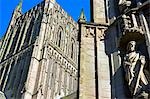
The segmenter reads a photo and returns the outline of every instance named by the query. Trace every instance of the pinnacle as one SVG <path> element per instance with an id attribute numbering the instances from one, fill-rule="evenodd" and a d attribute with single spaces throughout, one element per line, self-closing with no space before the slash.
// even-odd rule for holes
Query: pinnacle
<path id="1" fill-rule="evenodd" d="M 83 8 L 82 8 L 80 16 L 78 21 L 81 22 L 85 22 L 86 20 L 86 16 L 85 16 Z"/>

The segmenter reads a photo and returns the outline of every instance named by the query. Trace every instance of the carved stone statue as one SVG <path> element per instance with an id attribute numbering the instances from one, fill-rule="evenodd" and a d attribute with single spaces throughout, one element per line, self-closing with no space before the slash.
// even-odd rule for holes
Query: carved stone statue
<path id="1" fill-rule="evenodd" d="M 128 83 L 128 85 L 132 95 L 135 97 L 137 97 L 145 92 L 146 91 L 143 91 L 146 85 L 147 87 L 148 83 L 148 82 L 144 74 L 143 69 L 145 65 L 146 61 L 145 60 L 145 56 L 142 55 L 134 49 L 136 49 L 136 42 L 134 41 L 130 41 L 127 46 L 127 50 L 126 55 L 125 54 L 123 65 L 124 63 L 125 77 L 125 78 Z M 144 94 L 144 96 L 147 95 L 148 97 L 148 93 L 146 94 Z"/>

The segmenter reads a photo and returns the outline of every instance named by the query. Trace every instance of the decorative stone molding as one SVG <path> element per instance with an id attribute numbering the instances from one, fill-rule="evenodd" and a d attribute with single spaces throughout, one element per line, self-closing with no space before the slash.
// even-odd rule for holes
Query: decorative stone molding
<path id="1" fill-rule="evenodd" d="M 106 29 L 101 28 L 97 28 L 97 35 L 100 40 L 104 40 L 105 38 L 105 31 Z"/>
<path id="2" fill-rule="evenodd" d="M 94 29 L 95 28 L 87 27 L 86 26 L 85 37 L 90 37 L 90 38 L 95 36 Z"/>
<path id="3" fill-rule="evenodd" d="M 122 13 L 126 11 L 131 5 L 131 0 L 119 0 L 119 4 L 118 2 L 120 12 Z"/>
<path id="4" fill-rule="evenodd" d="M 64 55 L 63 57 L 59 52 L 56 51 L 56 50 L 49 46 L 48 51 L 47 49 L 48 57 L 52 57 L 50 58 L 55 57 L 53 58 L 57 60 L 55 61 L 61 65 L 63 66 L 61 67 L 65 66 L 64 70 L 65 69 L 69 74 L 76 76 L 77 72 L 77 70 L 76 65 L 70 63 L 73 63 L 69 61 L 71 60 L 66 60 Z"/>
<path id="5" fill-rule="evenodd" d="M 127 14 L 123 14 L 121 17 L 120 21 L 118 22 L 121 22 L 117 24 L 120 25 L 120 31 L 121 29 L 120 34 L 120 45 L 119 45 L 122 50 L 123 50 L 127 49 L 125 47 L 130 40 L 134 40 L 138 42 L 143 42 L 144 40 L 144 33 L 140 26 L 139 25 L 139 24 L 135 16 L 134 17 L 135 12 L 131 13 L 133 12 L 131 12 Z"/>

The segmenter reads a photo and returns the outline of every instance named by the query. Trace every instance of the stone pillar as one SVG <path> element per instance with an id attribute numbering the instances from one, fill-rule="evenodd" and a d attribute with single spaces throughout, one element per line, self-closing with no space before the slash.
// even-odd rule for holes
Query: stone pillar
<path id="1" fill-rule="evenodd" d="M 101 36 L 101 38 L 98 37 L 98 33 L 100 35 L 103 35 L 104 33 L 104 29 L 98 29 L 97 27 L 96 31 L 97 35 L 97 42 L 96 40 L 97 46 L 97 57 L 98 63 L 97 61 L 98 65 L 97 63 L 98 67 L 97 65 L 98 79 L 98 85 L 99 99 L 111 99 L 111 91 L 110 78 L 110 74 L 109 61 L 108 57 L 105 52 L 105 45 L 103 40 L 101 40 L 103 41 L 99 40 L 103 38 L 103 36 Z"/>
<path id="2" fill-rule="evenodd" d="M 48 63 L 51 63 L 49 59 L 48 61 L 47 52 L 47 45 L 46 43 L 44 48 L 43 52 L 44 50 L 43 56 L 43 60 L 41 60 L 41 62 L 40 69 L 41 67 L 40 71 L 38 87 L 39 89 L 36 90 L 40 91 L 37 96 L 38 99 L 46 99 L 48 87 L 49 77 L 50 79 L 49 75 L 50 77 L 50 65 L 49 67 L 50 64 Z"/>
<path id="3" fill-rule="evenodd" d="M 26 91 L 24 95 L 24 98 L 22 99 L 32 99 L 32 95 L 34 94 L 34 90 L 36 85 L 37 75 L 38 75 L 39 63 L 40 63 L 39 61 L 41 58 L 43 44 L 44 36 L 46 25 L 45 23 L 42 23 L 41 26 L 39 37 L 37 40 L 38 40 L 38 45 L 34 47 L 32 56 L 30 65 L 29 72 L 26 85 Z"/>
<path id="4" fill-rule="evenodd" d="M 91 0 L 91 21 L 95 23 L 106 23 L 105 9 L 105 0 Z"/>
<path id="5" fill-rule="evenodd" d="M 47 6 L 51 4 L 54 5 L 50 2 L 45 1 L 44 10 L 42 17 L 41 25 L 39 33 L 39 36 L 36 42 L 38 44 L 35 44 L 33 51 L 31 60 L 30 65 L 28 76 L 27 81 L 25 87 L 26 85 L 26 92 L 24 94 L 23 99 L 32 99 L 34 94 L 36 93 L 37 82 L 39 80 L 38 73 L 39 75 L 40 62 L 42 54 L 43 47 L 44 43 L 45 33 L 46 33 L 47 21 L 48 20 L 46 16 L 46 14 L 47 12 L 48 14 L 47 9 L 49 6 Z"/>
<path id="6" fill-rule="evenodd" d="M 93 32 L 91 31 L 86 29 L 86 27 L 82 26 L 81 27 L 81 34 L 80 51 L 80 69 L 79 73 L 80 71 L 79 86 L 79 99 L 96 99 L 96 95 L 95 90 L 96 87 L 95 82 L 95 52 L 94 48 L 95 50 L 94 44 L 95 46 L 94 41 L 94 34 L 92 35 L 88 35 L 88 32 Z"/>

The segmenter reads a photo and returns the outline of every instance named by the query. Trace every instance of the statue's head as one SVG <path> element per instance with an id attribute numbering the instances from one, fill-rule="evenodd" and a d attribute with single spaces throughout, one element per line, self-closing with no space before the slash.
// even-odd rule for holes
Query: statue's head
<path id="1" fill-rule="evenodd" d="M 135 41 L 130 41 L 127 46 L 127 50 L 128 52 L 132 52 L 135 51 L 136 43 Z"/>

